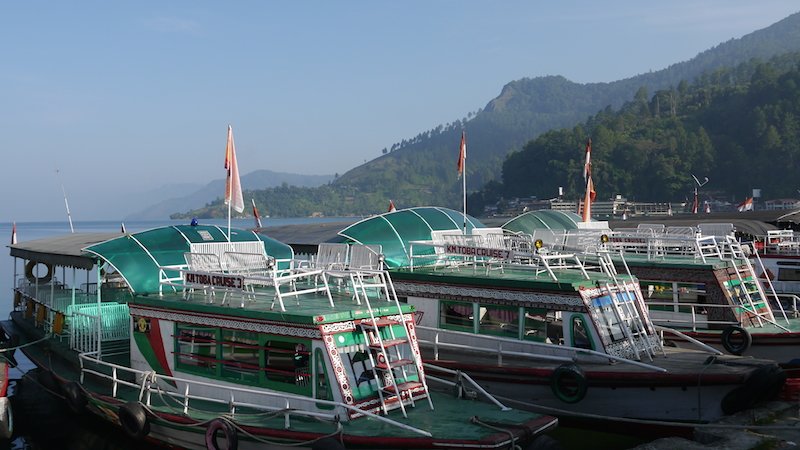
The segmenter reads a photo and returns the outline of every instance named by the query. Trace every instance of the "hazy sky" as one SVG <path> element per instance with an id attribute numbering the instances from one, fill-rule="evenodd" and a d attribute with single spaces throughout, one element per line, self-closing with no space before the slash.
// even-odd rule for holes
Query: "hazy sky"
<path id="1" fill-rule="evenodd" d="M 578 83 L 608 82 L 667 67 L 733 38 L 739 38 L 800 11 L 798 0 L 674 0 L 666 2 L 573 0 L 471 1 L 229 1 L 121 1 L 5 1 L 0 3 L 0 123 L 4 160 L 1 178 L 0 221 L 66 220 L 61 182 L 69 199 L 73 220 L 120 219 L 103 215 L 103 207 L 130 192 L 144 192 L 171 183 L 204 183 L 224 177 L 224 151 L 228 123 L 233 126 L 240 171 L 245 174 L 258 169 L 307 174 L 340 174 L 380 155 L 383 148 L 481 109 L 511 80 L 558 74 Z"/>

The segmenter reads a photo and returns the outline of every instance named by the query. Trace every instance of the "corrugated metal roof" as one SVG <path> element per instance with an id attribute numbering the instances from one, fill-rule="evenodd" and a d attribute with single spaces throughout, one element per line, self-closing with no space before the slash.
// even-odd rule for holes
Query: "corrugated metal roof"
<path id="1" fill-rule="evenodd" d="M 17 257 L 36 262 L 54 265 L 72 267 L 88 270 L 92 268 L 95 260 L 92 256 L 85 254 L 82 250 L 89 246 L 122 236 L 124 233 L 118 232 L 114 233 L 77 233 L 17 243 L 9 246 L 11 257 Z"/>

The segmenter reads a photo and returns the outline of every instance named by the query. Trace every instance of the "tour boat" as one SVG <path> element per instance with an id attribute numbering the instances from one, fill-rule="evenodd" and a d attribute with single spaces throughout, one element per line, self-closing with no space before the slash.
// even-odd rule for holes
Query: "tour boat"
<path id="1" fill-rule="evenodd" d="M 638 279 L 628 274 L 591 270 L 577 253 L 548 253 L 529 235 L 505 232 L 499 228 L 488 228 L 466 214 L 442 208 L 411 208 L 364 219 L 338 233 L 350 243 L 380 245 L 400 299 L 415 307 L 418 325 L 416 329 L 424 359 L 437 365 L 464 371 L 499 399 L 511 399 L 534 410 L 538 407 L 548 407 L 561 418 L 596 420 L 622 418 L 691 423 L 709 422 L 753 406 L 756 401 L 773 397 L 782 388 L 786 375 L 774 361 L 723 354 L 672 329 L 657 326 L 650 317 Z M 661 335 L 674 335 L 695 343 L 695 350 L 663 346 Z"/>
<path id="2" fill-rule="evenodd" d="M 558 425 L 555 417 L 507 407 L 486 393 L 465 374 L 427 367 L 420 358 L 414 305 L 399 303 L 387 272 L 359 266 L 325 264 L 322 255 L 312 261 L 297 261 L 291 247 L 251 231 L 193 224 L 169 226 L 136 233 L 73 234 L 10 245 L 15 262 L 14 310 L 3 326 L 76 412 L 87 410 L 122 427 L 129 436 L 176 448 L 441 449 L 533 448 L 550 438 L 544 434 Z M 357 247 L 351 253 L 371 257 L 370 249 Z M 18 261 L 24 264 L 24 276 L 16 276 Z M 467 393 L 480 392 L 479 401 Z"/>
<path id="3" fill-rule="evenodd" d="M 527 232 L 532 239 L 541 241 L 544 248 L 551 253 L 574 252 L 591 261 L 607 259 L 606 267 L 616 272 L 632 274 L 638 278 L 654 324 L 676 328 L 687 335 L 726 353 L 775 360 L 786 368 L 795 369 L 800 362 L 800 319 L 797 308 L 796 296 L 775 289 L 787 287 L 770 282 L 769 274 L 779 272 L 769 267 L 778 260 L 762 256 L 764 245 L 741 243 L 735 235 L 734 226 L 729 223 L 701 223 L 697 227 L 667 226 L 660 224 L 640 224 L 635 228 L 619 228 L 611 230 L 601 224 L 599 228 L 559 230 L 533 229 L 525 230 L 518 225 L 510 227 L 519 232 Z M 673 345 L 688 346 L 693 345 L 681 336 L 666 335 L 665 339 Z M 772 249 L 778 248 L 775 238 L 767 245 Z"/>

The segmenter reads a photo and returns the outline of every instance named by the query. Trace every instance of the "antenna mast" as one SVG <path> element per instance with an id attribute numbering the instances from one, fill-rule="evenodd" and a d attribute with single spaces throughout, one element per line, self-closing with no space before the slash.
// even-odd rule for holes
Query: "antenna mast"
<path id="1" fill-rule="evenodd" d="M 64 199 L 69 223 L 71 231 L 71 233 L 74 233 L 74 229 L 72 221 L 68 203 L 67 198 L 62 180 L 61 181 L 60 172 L 56 165 L 56 172 L 58 176 L 59 180 L 61 186 Z"/>

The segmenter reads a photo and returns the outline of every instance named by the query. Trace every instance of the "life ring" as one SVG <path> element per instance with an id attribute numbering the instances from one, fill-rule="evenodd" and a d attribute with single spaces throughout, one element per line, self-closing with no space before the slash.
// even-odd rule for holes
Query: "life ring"
<path id="1" fill-rule="evenodd" d="M 126 433 L 132 438 L 136 440 L 141 440 L 149 434 L 150 428 L 150 424 L 143 406 L 138 402 L 131 401 L 122 405 L 119 409 L 119 415 L 120 423 Z"/>
<path id="2" fill-rule="evenodd" d="M 13 417 L 11 408 L 11 404 L 8 397 L 0 397 L 0 438 L 6 439 L 10 439 L 13 435 L 14 430 Z"/>
<path id="3" fill-rule="evenodd" d="M 208 427 L 205 434 L 206 446 L 208 450 L 222 450 L 217 444 L 217 433 L 222 430 L 225 440 L 225 450 L 236 450 L 238 447 L 238 436 L 235 429 L 230 421 L 218 418 L 211 422 Z"/>
<path id="4" fill-rule="evenodd" d="M 62 390 L 69 406 L 72 411 L 77 414 L 81 413 L 86 408 L 87 400 L 80 385 L 74 381 L 70 381 L 63 386 Z"/>
<path id="5" fill-rule="evenodd" d="M 737 325 L 730 325 L 723 330 L 721 337 L 722 344 L 726 351 L 734 355 L 740 356 L 747 350 L 752 343 L 752 337 L 748 331 L 742 327 Z M 742 342 L 738 345 L 734 345 L 731 341 L 736 334 L 740 334 Z"/>
<path id="6" fill-rule="evenodd" d="M 25 276 L 29 281 L 34 282 L 38 284 L 43 284 L 47 283 L 52 279 L 53 271 L 53 266 L 50 264 L 44 264 L 47 268 L 47 272 L 45 276 L 37 278 L 34 273 L 34 268 L 38 263 L 31 260 L 26 264 L 25 269 Z"/>
<path id="7" fill-rule="evenodd" d="M 554 370 L 550 380 L 551 387 L 553 392 L 557 398 L 566 403 L 572 404 L 581 401 L 586 395 L 588 388 L 588 379 L 584 371 L 574 363 L 565 363 Z"/>

